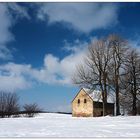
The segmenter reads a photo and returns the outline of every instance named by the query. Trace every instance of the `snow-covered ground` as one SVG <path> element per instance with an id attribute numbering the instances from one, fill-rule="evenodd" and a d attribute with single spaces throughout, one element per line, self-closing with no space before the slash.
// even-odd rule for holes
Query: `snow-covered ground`
<path id="1" fill-rule="evenodd" d="M 80 118 L 72 117 L 71 115 L 51 113 L 43 113 L 34 118 L 8 118 L 0 119 L 0 137 L 132 137 L 140 137 L 140 116 L 123 116 L 113 117 L 105 116 L 107 117 Z"/>

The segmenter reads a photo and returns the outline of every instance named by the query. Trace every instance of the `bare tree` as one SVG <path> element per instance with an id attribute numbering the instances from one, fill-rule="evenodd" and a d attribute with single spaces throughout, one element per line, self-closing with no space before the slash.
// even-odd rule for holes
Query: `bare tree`
<path id="1" fill-rule="evenodd" d="M 125 97 L 128 101 L 129 98 L 129 102 L 128 103 L 129 105 L 132 109 L 132 111 L 131 111 L 133 115 L 136 115 L 137 113 L 137 106 L 138 96 L 140 92 L 140 55 L 136 49 L 130 49 L 129 53 L 126 58 L 125 61 L 125 72 L 126 72 L 125 76 L 125 80 L 123 80 L 125 85 L 126 92 Z"/>
<path id="2" fill-rule="evenodd" d="M 115 35 L 110 35 L 108 38 L 109 44 L 112 49 L 112 55 L 110 71 L 109 74 L 110 72 L 110 86 L 111 84 L 115 91 L 116 101 L 116 115 L 120 115 L 120 101 L 119 97 L 120 89 L 120 84 L 121 74 L 122 66 L 124 62 L 125 54 L 128 48 L 127 45 L 127 41 L 120 37 L 121 36 Z"/>
<path id="3" fill-rule="evenodd" d="M 140 100 L 138 100 L 137 105 L 137 114 L 140 115 Z"/>
<path id="4" fill-rule="evenodd" d="M 115 115 L 120 115 L 120 103 L 123 107 L 123 108 L 130 112 L 132 106 L 132 109 L 133 115 L 137 115 L 137 108 L 138 96 L 140 92 L 140 53 L 133 49 L 130 49 L 128 42 L 124 39 L 117 35 L 110 35 L 110 36 L 104 39 L 97 40 L 97 41 L 92 43 L 89 47 L 88 52 L 85 59 L 83 64 L 79 64 L 75 73 L 72 79 L 74 83 L 82 87 L 87 87 L 91 89 L 100 88 L 101 92 L 102 92 L 103 108 L 103 115 L 106 115 L 106 111 L 107 97 L 110 88 L 115 91 L 116 104 L 115 105 L 116 111 Z"/>
<path id="5" fill-rule="evenodd" d="M 89 47 L 87 55 L 84 62 L 85 62 L 84 65 L 82 64 L 77 67 L 77 70 L 73 77 L 73 81 L 74 83 L 84 87 L 88 87 L 91 89 L 95 89 L 96 87 L 100 88 L 101 92 L 102 92 L 103 108 L 103 115 L 105 116 L 107 113 L 107 102 L 108 86 L 108 70 L 110 62 L 111 57 L 111 50 L 107 40 L 105 39 L 101 39 L 94 42 L 89 46 Z"/>
<path id="6" fill-rule="evenodd" d="M 0 117 L 4 118 L 6 115 L 6 97 L 4 93 L 5 92 L 0 92 Z"/>
<path id="7" fill-rule="evenodd" d="M 7 114 L 9 118 L 12 114 L 13 115 L 19 114 L 18 113 L 20 109 L 19 102 L 18 104 L 19 97 L 16 95 L 18 94 L 12 93 L 13 94 L 9 93 L 7 94 L 6 95 L 6 100 L 7 98 L 6 106 L 6 110 L 8 114 Z"/>
<path id="8" fill-rule="evenodd" d="M 18 102 L 19 98 L 18 98 L 17 94 L 8 92 L 2 92 L 1 90 L 0 95 L 0 116 L 3 117 L 7 117 L 5 116 L 10 117 L 11 115 L 15 115 L 19 113 L 20 108 Z"/>
<path id="9" fill-rule="evenodd" d="M 25 112 L 27 117 L 33 117 L 38 113 L 41 111 L 41 110 L 36 103 L 32 103 L 34 104 L 26 104 L 23 106 L 24 110 L 24 112 Z"/>

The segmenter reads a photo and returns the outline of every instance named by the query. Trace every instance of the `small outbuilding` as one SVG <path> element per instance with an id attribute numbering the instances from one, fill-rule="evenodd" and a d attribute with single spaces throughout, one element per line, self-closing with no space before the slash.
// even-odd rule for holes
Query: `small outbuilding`
<path id="1" fill-rule="evenodd" d="M 75 117 L 94 117 L 103 116 L 103 107 L 101 92 L 97 90 L 91 91 L 90 89 L 82 88 L 75 97 L 72 102 L 72 116 Z M 107 115 L 114 115 L 114 99 L 112 95 L 108 95 L 107 102 Z"/>

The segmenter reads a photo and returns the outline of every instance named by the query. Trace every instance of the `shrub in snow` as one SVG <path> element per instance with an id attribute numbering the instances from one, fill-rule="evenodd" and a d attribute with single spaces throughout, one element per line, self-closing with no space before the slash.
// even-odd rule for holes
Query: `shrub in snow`
<path id="1" fill-rule="evenodd" d="M 25 116 L 29 117 L 33 117 L 40 112 L 41 112 L 41 110 L 36 103 L 32 103 L 34 104 L 26 104 L 23 106 L 24 110 Z"/>
<path id="2" fill-rule="evenodd" d="M 19 114 L 20 107 L 18 103 L 19 99 L 17 95 L 18 94 L 7 92 L 0 92 L 0 116 L 1 118 L 14 116 Z"/>

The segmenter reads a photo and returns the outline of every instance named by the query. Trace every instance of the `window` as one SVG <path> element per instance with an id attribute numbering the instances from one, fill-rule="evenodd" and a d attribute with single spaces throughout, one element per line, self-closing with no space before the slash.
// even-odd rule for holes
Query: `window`
<path id="1" fill-rule="evenodd" d="M 88 100 L 84 99 L 84 103 L 87 103 L 87 101 Z"/>
<path id="2" fill-rule="evenodd" d="M 80 104 L 80 99 L 78 99 L 78 104 Z"/>

